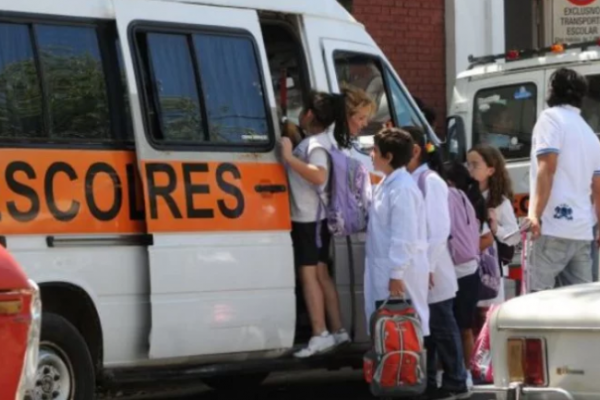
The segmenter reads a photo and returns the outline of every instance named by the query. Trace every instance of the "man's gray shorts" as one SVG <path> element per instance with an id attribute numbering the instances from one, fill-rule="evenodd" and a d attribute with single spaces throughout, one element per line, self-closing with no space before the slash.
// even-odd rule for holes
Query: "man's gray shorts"
<path id="1" fill-rule="evenodd" d="M 532 243 L 529 261 L 527 268 L 529 273 L 528 286 L 530 291 L 537 291 L 551 289 L 557 286 L 564 286 L 592 282 L 592 274 L 591 241 L 572 240 L 543 235 Z"/>

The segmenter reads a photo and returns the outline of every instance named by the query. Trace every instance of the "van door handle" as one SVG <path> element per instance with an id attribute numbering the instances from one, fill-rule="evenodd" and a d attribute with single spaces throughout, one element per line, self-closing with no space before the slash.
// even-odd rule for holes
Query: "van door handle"
<path id="1" fill-rule="evenodd" d="M 279 193 L 284 193 L 288 190 L 287 189 L 285 185 L 271 184 L 259 184 L 255 186 L 255 191 L 262 194 L 265 193 L 272 193 L 270 194 Z"/>

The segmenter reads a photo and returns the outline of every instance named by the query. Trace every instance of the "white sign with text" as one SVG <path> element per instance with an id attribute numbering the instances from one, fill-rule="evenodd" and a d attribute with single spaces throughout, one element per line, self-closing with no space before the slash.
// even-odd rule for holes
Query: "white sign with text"
<path id="1" fill-rule="evenodd" d="M 595 40 L 600 39 L 600 0 L 553 0 L 553 27 L 552 32 L 553 43 L 571 43 Z"/>

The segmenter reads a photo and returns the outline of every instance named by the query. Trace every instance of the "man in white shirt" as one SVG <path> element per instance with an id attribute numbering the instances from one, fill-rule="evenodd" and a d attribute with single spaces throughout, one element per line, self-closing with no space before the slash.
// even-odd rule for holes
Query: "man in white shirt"
<path id="1" fill-rule="evenodd" d="M 596 245 L 592 234 L 596 215 L 600 216 L 600 142 L 590 127 L 580 115 L 582 101 L 587 91 L 586 79 L 573 70 L 563 68 L 554 73 L 550 81 L 551 91 L 548 101 L 549 108 L 542 112 L 534 128 L 532 142 L 530 181 L 530 199 L 529 218 L 533 240 L 530 267 L 530 291 L 551 289 L 557 285 L 562 286 L 591 282 L 592 274 L 591 245 Z"/>

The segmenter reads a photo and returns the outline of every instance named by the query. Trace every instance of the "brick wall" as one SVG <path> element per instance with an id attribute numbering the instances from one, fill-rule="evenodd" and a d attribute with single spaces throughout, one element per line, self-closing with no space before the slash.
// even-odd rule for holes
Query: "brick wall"
<path id="1" fill-rule="evenodd" d="M 444 0 L 353 0 L 352 11 L 357 19 L 364 24 L 371 35 L 382 49 L 411 93 L 436 110 L 437 116 L 436 130 L 442 134 L 446 112 L 446 85 Z"/>

